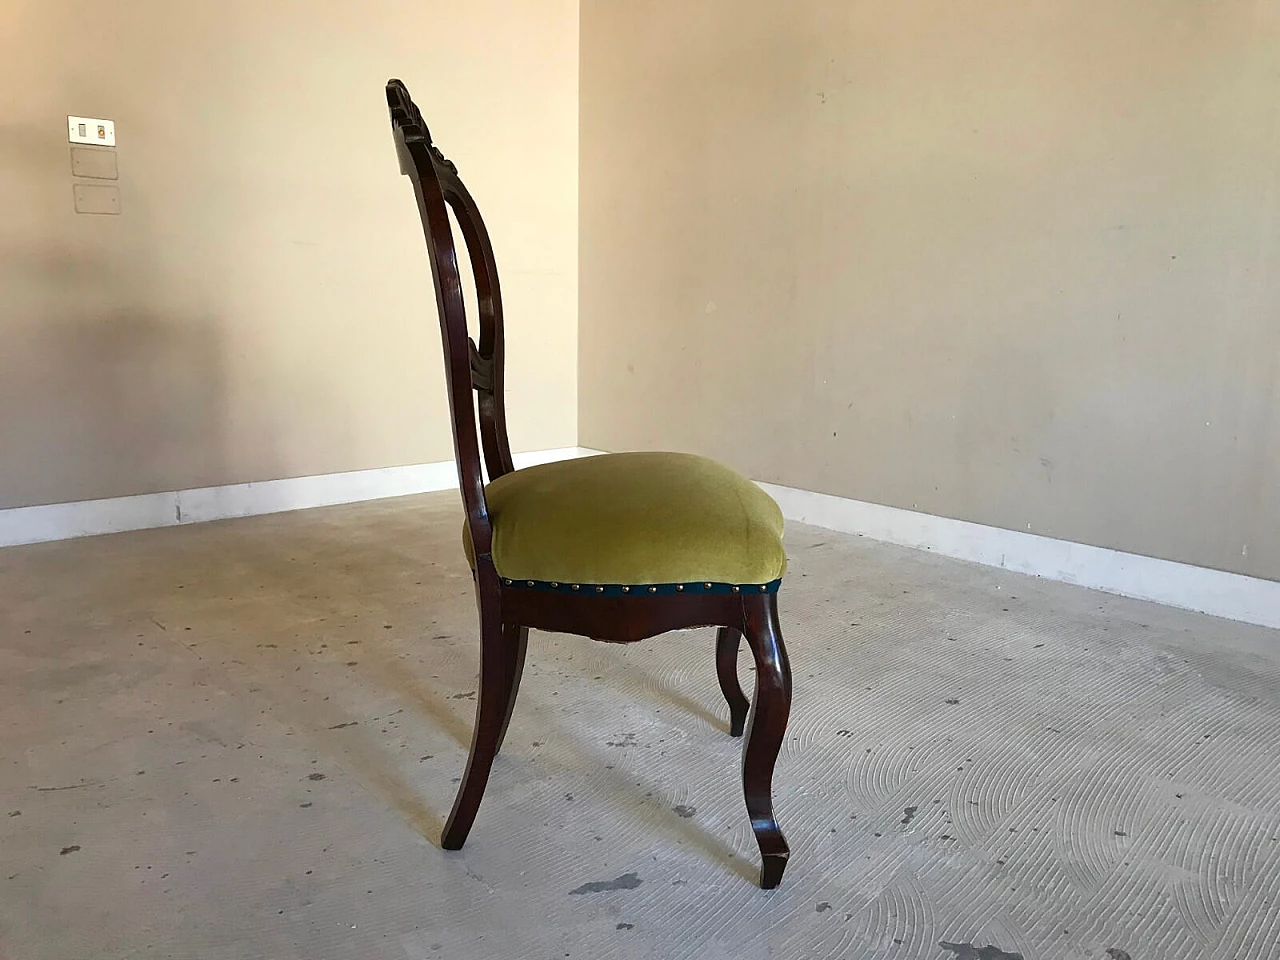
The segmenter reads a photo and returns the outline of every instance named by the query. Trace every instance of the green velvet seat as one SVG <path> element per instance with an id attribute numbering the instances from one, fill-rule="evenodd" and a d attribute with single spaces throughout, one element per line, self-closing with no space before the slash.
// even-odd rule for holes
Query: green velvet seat
<path id="1" fill-rule="evenodd" d="M 785 570 L 786 558 L 782 543 L 784 520 L 778 505 L 761 489 L 731 469 L 703 457 L 678 453 L 621 453 L 555 462 L 511 472 L 488 484 L 485 496 L 493 531 L 492 556 L 498 575 L 512 580 L 562 584 L 618 585 L 691 584 L 774 586 Z M 464 546 L 473 566 L 475 561 L 468 528 L 464 526 Z"/>

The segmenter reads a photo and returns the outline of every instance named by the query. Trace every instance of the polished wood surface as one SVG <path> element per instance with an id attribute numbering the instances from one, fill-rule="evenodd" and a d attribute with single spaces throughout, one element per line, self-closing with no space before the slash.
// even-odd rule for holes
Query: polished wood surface
<path id="1" fill-rule="evenodd" d="M 481 679 L 475 727 L 467 766 L 441 841 L 445 849 L 460 849 L 473 825 L 494 760 L 502 744 L 519 688 L 530 629 L 576 634 L 608 642 L 630 643 L 672 630 L 699 626 L 718 627 L 715 649 L 716 672 L 729 709 L 731 736 L 745 735 L 743 786 L 748 814 L 762 856 L 761 887 L 778 886 L 790 853 L 772 810 L 772 778 L 791 707 L 791 674 L 779 626 L 775 593 L 603 597 L 557 593 L 504 584 L 493 564 L 491 524 L 484 496 L 485 472 L 491 480 L 512 471 L 503 386 L 504 358 L 503 312 L 496 263 L 487 231 L 476 204 L 458 177 L 456 166 L 435 147 L 427 127 L 403 83 L 392 79 L 385 88 L 401 170 L 411 179 L 425 235 L 441 329 L 459 483 L 475 557 L 474 575 L 481 633 Z M 451 208 L 462 232 L 476 285 L 480 339 L 478 345 L 468 337 L 461 280 L 447 208 Z M 756 686 L 750 707 L 737 679 L 737 653 L 744 637 L 756 663 Z"/>
<path id="2" fill-rule="evenodd" d="M 738 737 L 743 735 L 750 704 L 740 687 L 737 675 L 737 661 L 739 647 L 742 635 L 740 630 L 732 627 L 724 626 L 718 630 L 716 641 L 716 666 L 718 678 L 722 692 L 730 709 L 730 736 Z"/>

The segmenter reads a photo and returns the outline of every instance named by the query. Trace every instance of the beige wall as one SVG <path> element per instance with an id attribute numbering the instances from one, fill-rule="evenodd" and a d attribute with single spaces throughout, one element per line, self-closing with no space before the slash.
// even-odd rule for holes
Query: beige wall
<path id="1" fill-rule="evenodd" d="M 403 77 L 486 213 L 497 252 L 508 310 L 512 441 L 516 450 L 564 446 L 576 440 L 577 4 L 571 0 L 381 0 L 239 0 L 191 3 L 166 0 L 8 0 L 0 11 L 0 508 L 447 459 L 452 453 L 429 268 L 408 182 L 398 175 L 381 87 L 389 76 Z M 117 218 L 74 215 L 65 122 L 68 113 L 116 119 L 123 214 Z"/>
<path id="2" fill-rule="evenodd" d="M 844 2 L 583 0 L 581 23 L 580 288 L 580 442 L 606 449 L 671 448 L 708 453 L 768 481 L 1276 579 L 1280 564 L 1280 6 L 1249 0 L 1188 3 L 1165 0 Z"/>

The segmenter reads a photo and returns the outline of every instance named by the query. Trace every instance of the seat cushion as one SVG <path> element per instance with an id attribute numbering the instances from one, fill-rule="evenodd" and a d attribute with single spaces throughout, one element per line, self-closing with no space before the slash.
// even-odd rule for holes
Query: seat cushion
<path id="1" fill-rule="evenodd" d="M 503 578 L 573 584 L 649 585 L 700 582 L 740 585 L 766 585 L 781 578 L 787 564 L 782 542 L 784 522 L 780 508 L 766 493 L 736 472 L 710 459 L 682 453 L 620 453 L 561 461 L 527 468 L 500 477 L 486 487 L 486 500 L 493 528 L 493 563 Z M 474 554 L 468 530 L 464 524 L 464 547 L 474 567 Z"/>

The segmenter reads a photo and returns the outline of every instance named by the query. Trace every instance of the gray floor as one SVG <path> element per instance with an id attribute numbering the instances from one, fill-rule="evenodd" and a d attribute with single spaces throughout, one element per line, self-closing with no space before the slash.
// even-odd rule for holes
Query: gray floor
<path id="1" fill-rule="evenodd" d="M 625 649 L 536 633 L 513 727 L 466 851 L 444 854 L 436 841 L 463 764 L 474 706 L 477 647 L 469 578 L 460 554 L 455 494 L 438 495 L 0 551 L 0 958 L 116 958 L 809 958 L 1259 960 L 1280 954 L 1280 634 L 1026 578 L 805 527 L 789 532 L 792 568 L 781 599 L 797 698 L 775 795 L 794 855 L 782 889 L 765 893 L 752 886 L 757 861 L 736 778 L 739 755 L 714 678 L 710 631 L 672 635 Z"/>

